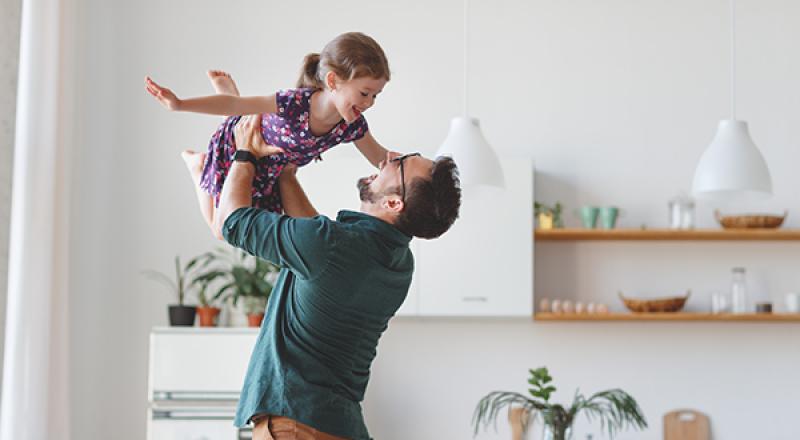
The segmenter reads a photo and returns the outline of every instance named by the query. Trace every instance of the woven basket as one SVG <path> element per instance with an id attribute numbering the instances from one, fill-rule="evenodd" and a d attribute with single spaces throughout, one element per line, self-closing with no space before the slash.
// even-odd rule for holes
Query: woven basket
<path id="1" fill-rule="evenodd" d="M 676 297 L 670 297 L 650 299 L 639 299 L 627 298 L 620 292 L 618 293 L 620 298 L 629 310 L 636 313 L 649 313 L 676 312 L 680 311 L 684 306 L 692 291 L 687 291 L 686 296 Z"/>
<path id="2" fill-rule="evenodd" d="M 759 228 L 763 228 L 767 229 L 780 227 L 788 214 L 788 211 L 785 211 L 783 216 L 775 215 L 754 214 L 750 215 L 724 216 L 717 210 L 714 216 L 724 229 L 738 229 Z"/>

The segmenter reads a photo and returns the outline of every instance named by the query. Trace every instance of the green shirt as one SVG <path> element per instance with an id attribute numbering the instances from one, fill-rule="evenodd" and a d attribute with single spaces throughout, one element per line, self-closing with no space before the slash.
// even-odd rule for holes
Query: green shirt
<path id="1" fill-rule="evenodd" d="M 239 402 L 235 422 L 235 426 L 244 427 L 253 415 L 263 413 L 288 417 L 325 433 L 353 439 L 369 439 L 360 403 L 363 399 L 378 342 L 390 319 L 405 300 L 412 277 L 414 262 L 409 246 L 411 238 L 384 221 L 363 213 L 340 211 L 336 222 L 324 216 L 297 219 L 254 208 L 241 208 L 226 218 L 222 234 L 230 244 L 283 267 L 268 302 L 264 320 L 252 354 Z"/>

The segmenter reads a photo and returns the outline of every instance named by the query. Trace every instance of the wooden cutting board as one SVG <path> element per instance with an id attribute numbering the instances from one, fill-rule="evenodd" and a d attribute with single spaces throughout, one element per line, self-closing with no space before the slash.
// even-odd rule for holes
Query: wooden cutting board
<path id="1" fill-rule="evenodd" d="M 683 409 L 673 411 L 666 414 L 663 419 L 664 429 L 664 440 L 710 440 L 710 424 L 709 419 L 705 414 L 694 410 Z"/>

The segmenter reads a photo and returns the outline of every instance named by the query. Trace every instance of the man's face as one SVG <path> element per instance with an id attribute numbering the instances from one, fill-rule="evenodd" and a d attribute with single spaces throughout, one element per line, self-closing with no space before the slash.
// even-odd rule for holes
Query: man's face
<path id="1" fill-rule="evenodd" d="M 402 193 L 403 181 L 401 177 L 401 162 L 391 160 L 402 155 L 400 153 L 388 152 L 384 160 L 379 163 L 379 173 L 359 179 L 357 185 L 361 201 L 374 204 L 381 202 L 383 196 L 402 201 Z M 403 171 L 402 176 L 405 182 L 406 192 L 410 191 L 411 182 L 418 177 L 429 179 L 433 161 L 421 156 L 413 156 L 405 158 L 402 163 Z"/>

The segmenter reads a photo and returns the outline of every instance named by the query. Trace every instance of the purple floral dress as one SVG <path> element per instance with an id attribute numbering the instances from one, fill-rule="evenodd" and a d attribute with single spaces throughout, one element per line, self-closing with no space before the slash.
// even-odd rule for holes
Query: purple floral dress
<path id="1" fill-rule="evenodd" d="M 326 133 L 320 136 L 312 135 L 309 126 L 310 99 L 314 89 L 287 89 L 276 92 L 278 112 L 262 115 L 261 124 L 262 136 L 267 144 L 281 147 L 286 153 L 263 157 L 258 163 L 253 184 L 252 195 L 253 206 L 279 213 L 283 212 L 278 184 L 278 177 L 285 166 L 291 162 L 301 167 L 315 159 L 320 159 L 323 152 L 341 143 L 351 142 L 362 138 L 368 130 L 368 125 L 362 114 L 354 123 L 348 124 L 343 120 Z M 224 181 L 230 169 L 233 154 L 236 149 L 234 138 L 234 128 L 241 116 L 227 117 L 211 138 L 200 184 L 203 189 L 215 198 L 217 206 Z"/>

